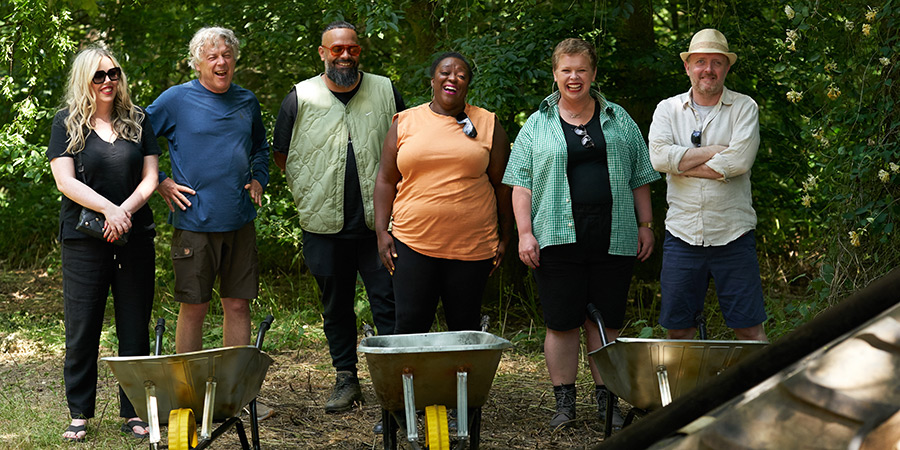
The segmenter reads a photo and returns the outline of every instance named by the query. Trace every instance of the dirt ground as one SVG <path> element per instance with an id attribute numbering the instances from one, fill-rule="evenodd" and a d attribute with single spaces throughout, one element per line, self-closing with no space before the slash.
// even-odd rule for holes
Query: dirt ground
<path id="1" fill-rule="evenodd" d="M 324 353 L 300 351 L 276 355 L 258 400 L 276 409 L 276 416 L 261 422 L 261 439 L 271 448 L 329 448 L 352 449 L 383 448 L 381 436 L 373 434 L 372 427 L 380 417 L 381 412 L 365 364 L 361 364 L 360 376 L 366 401 L 362 407 L 343 414 L 325 414 L 323 408 L 333 384 L 333 375 L 329 369 L 321 370 L 322 365 L 328 365 Z M 483 418 L 481 437 L 481 448 L 494 449 L 542 449 L 575 448 L 596 445 L 602 441 L 602 426 L 596 419 L 596 407 L 589 403 L 593 388 L 590 383 L 581 385 L 578 409 L 579 421 L 570 429 L 553 431 L 546 428 L 554 403 L 550 385 L 542 361 L 536 361 L 507 352 L 501 360 L 487 404 L 482 408 Z M 423 434 L 421 426 L 418 433 Z"/>
<path id="2" fill-rule="evenodd" d="M 323 408 L 335 380 L 325 341 L 313 342 L 306 348 L 291 351 L 267 350 L 274 360 L 257 399 L 276 410 L 274 416 L 259 423 L 262 448 L 271 449 L 383 449 L 382 437 L 372 432 L 372 426 L 380 419 L 381 411 L 376 399 L 364 357 L 360 357 L 360 378 L 367 403 L 346 413 L 326 414 Z M 591 447 L 602 442 L 604 429 L 597 419 L 596 404 L 592 402 L 593 387 L 586 367 L 582 367 L 578 385 L 578 419 L 569 429 L 551 430 L 546 427 L 554 407 L 552 390 L 541 355 L 521 353 L 513 349 L 504 352 L 487 402 L 482 409 L 481 449 L 554 449 Z M 62 376 L 62 352 L 44 348 L 39 344 L 19 342 L 7 335 L 0 352 L 0 374 L 6 386 L 16 386 L 14 395 L 22 395 L 22 402 L 46 407 L 31 406 L 35 415 L 58 417 L 61 424 L 66 416 Z M 57 308 L 60 302 L 53 299 L 53 282 L 48 283 L 37 276 L 30 277 L 30 283 L 11 289 L 8 282 L 0 294 L 1 311 L 26 309 L 42 315 Z M 98 401 L 112 411 L 116 409 L 116 380 L 106 365 L 100 364 Z M 229 431 L 213 444 L 212 448 L 239 448 L 235 432 Z M 403 443 L 406 436 L 398 436 L 402 448 L 410 448 Z M 424 430 L 420 425 L 418 433 L 424 437 Z M 249 432 L 249 419 L 244 423 Z M 3 400 L 10 400 L 4 392 Z"/>

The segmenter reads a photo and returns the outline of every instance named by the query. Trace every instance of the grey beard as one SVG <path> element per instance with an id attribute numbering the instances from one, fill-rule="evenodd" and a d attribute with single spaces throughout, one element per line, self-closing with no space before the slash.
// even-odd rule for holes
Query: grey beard
<path id="1" fill-rule="evenodd" d="M 326 67 L 326 74 L 336 85 L 343 87 L 350 87 L 358 80 L 358 69 L 356 68 L 339 69 L 333 66 Z"/>

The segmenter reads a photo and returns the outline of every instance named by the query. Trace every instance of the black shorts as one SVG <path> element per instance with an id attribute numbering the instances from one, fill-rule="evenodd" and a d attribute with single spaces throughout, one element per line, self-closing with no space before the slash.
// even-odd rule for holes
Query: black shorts
<path id="1" fill-rule="evenodd" d="M 556 331 L 567 331 L 581 327 L 587 318 L 586 308 L 589 301 L 601 312 L 606 328 L 619 329 L 623 326 L 627 299 L 636 256 L 609 255 L 608 251 L 611 221 L 611 205 L 573 205 L 577 243 L 551 246 L 541 249 L 539 267 L 534 272 L 546 327 Z"/>

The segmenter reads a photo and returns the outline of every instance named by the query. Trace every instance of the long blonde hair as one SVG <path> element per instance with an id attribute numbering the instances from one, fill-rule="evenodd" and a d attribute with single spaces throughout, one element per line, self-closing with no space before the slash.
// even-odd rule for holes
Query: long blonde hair
<path id="1" fill-rule="evenodd" d="M 115 67 L 120 67 L 118 61 L 108 50 L 97 47 L 90 47 L 80 52 L 73 62 L 68 81 L 65 99 L 65 108 L 70 112 L 65 121 L 68 139 L 67 153 L 74 154 L 84 149 L 86 136 L 93 128 L 91 121 L 97 109 L 96 99 L 91 87 L 93 77 L 103 57 L 109 57 Z M 111 115 L 112 127 L 118 137 L 134 142 L 141 141 L 142 128 L 141 123 L 145 116 L 144 112 L 133 104 L 130 98 L 126 76 L 123 70 L 119 78 Z"/>

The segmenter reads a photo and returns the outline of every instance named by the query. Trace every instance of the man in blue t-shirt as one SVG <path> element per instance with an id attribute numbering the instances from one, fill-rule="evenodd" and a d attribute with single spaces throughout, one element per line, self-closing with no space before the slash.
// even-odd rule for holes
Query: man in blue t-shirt
<path id="1" fill-rule="evenodd" d="M 223 346 L 246 345 L 250 343 L 250 319 L 249 300 L 257 297 L 259 272 L 254 223 L 256 212 L 252 202 L 261 205 L 262 193 L 268 181 L 268 147 L 259 103 L 253 93 L 232 83 L 240 45 L 233 32 L 223 28 L 203 28 L 196 33 L 190 43 L 191 64 L 198 74 L 198 79 L 169 88 L 147 108 L 154 131 L 168 140 L 172 176 L 161 173 L 157 190 L 167 203 L 171 211 L 169 221 L 174 227 L 171 250 L 175 275 L 175 300 L 181 303 L 176 331 L 176 352 L 181 353 L 200 350 L 202 346 L 202 327 L 212 295 L 213 284 L 218 275 L 220 282 L 219 290 L 224 313 Z"/>

